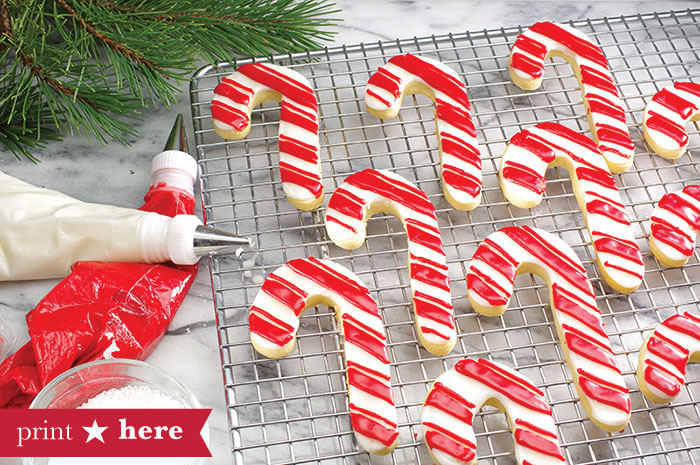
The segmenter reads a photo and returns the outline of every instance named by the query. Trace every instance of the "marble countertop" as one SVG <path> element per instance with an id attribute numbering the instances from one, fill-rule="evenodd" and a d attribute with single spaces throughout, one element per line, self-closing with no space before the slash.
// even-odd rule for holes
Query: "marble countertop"
<path id="1" fill-rule="evenodd" d="M 540 20 L 564 21 L 696 7 L 699 3 L 690 1 L 652 2 L 583 2 L 489 1 L 471 2 L 456 0 L 398 0 L 388 1 L 362 0 L 338 0 L 343 20 L 337 27 L 338 34 L 330 45 L 345 44 L 530 24 Z M 41 163 L 35 166 L 26 161 L 19 162 L 8 151 L 0 149 L 2 171 L 37 185 L 49 187 L 87 201 L 133 207 L 139 205 L 150 180 L 149 175 L 151 157 L 160 151 L 175 115 L 182 112 L 189 119 L 188 84 L 183 83 L 180 101 L 171 107 L 144 112 L 143 121 L 137 124 L 141 136 L 132 139 L 132 145 L 125 148 L 115 144 L 104 147 L 92 140 L 76 137 L 70 137 L 35 152 Z M 195 283 L 166 335 L 148 361 L 167 370 L 191 388 L 205 407 L 214 409 L 210 418 L 212 459 L 207 463 L 221 465 L 232 463 L 222 381 L 222 374 L 208 267 L 205 259 Z M 0 316 L 7 321 L 18 337 L 17 347 L 28 339 L 24 316 L 55 285 L 56 281 L 29 282 L 0 283 Z M 20 463 L 20 459 L 8 459 L 1 462 L 11 465 Z"/>

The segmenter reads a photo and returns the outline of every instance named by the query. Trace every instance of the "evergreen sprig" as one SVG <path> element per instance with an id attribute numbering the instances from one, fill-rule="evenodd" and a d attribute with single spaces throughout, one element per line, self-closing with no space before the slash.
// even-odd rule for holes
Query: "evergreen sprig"
<path id="1" fill-rule="evenodd" d="M 66 135 L 80 134 L 95 137 L 104 144 L 109 138 L 124 143 L 137 133 L 129 121 L 138 118 L 143 107 L 176 103 L 180 83 L 187 79 L 202 58 L 211 63 L 243 56 L 265 56 L 275 52 L 295 52 L 319 47 L 319 41 L 329 39 L 333 33 L 323 29 L 337 22 L 330 16 L 337 12 L 329 0 L 199 0 L 195 2 L 176 0 L 0 0 L 0 142 L 19 158 L 23 155 L 35 162 L 31 149 Z"/>

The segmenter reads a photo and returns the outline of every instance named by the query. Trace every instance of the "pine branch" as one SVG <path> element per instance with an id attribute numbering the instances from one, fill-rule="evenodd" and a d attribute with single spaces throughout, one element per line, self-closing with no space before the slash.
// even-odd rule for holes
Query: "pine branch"
<path id="1" fill-rule="evenodd" d="M 243 56 L 269 55 L 275 52 L 295 52 L 319 47 L 319 42 L 333 36 L 326 29 L 337 21 L 330 16 L 338 12 L 328 0 L 199 0 L 195 5 L 177 0 L 0 0 L 0 142 L 19 158 L 23 156 L 33 160 L 30 149 L 62 135 L 75 133 L 95 137 L 104 144 L 110 138 L 126 144 L 127 137 L 137 135 L 130 122 L 138 116 L 141 107 L 173 104 L 178 98 L 179 86 L 196 68 L 200 57 L 211 63 L 222 60 L 230 61 Z"/>

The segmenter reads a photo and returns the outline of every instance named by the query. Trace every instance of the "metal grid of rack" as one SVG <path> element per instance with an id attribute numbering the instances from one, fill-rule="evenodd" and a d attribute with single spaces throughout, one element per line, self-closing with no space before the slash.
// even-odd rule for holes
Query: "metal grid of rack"
<path id="1" fill-rule="evenodd" d="M 628 121 L 637 151 L 633 168 L 616 177 L 646 263 L 646 276 L 639 291 L 621 296 L 603 282 L 595 265 L 593 249 L 565 170 L 549 169 L 545 202 L 530 211 L 509 206 L 498 187 L 497 163 L 511 135 L 538 122 L 556 121 L 590 135 L 578 84 L 570 66 L 558 58 L 548 64 L 542 89 L 524 93 L 509 81 L 507 70 L 509 48 L 523 27 L 344 46 L 311 53 L 275 57 L 273 62 L 295 68 L 309 79 L 319 98 L 321 154 L 326 200 L 347 175 L 368 167 L 390 169 L 417 183 L 435 205 L 447 255 L 459 339 L 454 352 L 441 358 L 428 353 L 419 345 L 414 328 L 406 264 L 407 244 L 401 223 L 392 216 L 377 215 L 370 220 L 364 246 L 349 253 L 328 242 L 323 223 L 323 210 L 299 212 L 284 198 L 277 165 L 277 128 L 280 107 L 272 101 L 253 112 L 253 130 L 244 141 L 224 141 L 213 132 L 209 104 L 216 83 L 235 68 L 231 64 L 202 68 L 191 81 L 191 104 L 201 176 L 203 207 L 209 224 L 255 238 L 257 253 L 212 258 L 211 267 L 233 455 L 236 464 L 285 463 L 347 464 L 432 463 L 420 434 L 420 405 L 434 379 L 464 357 L 486 357 L 517 369 L 542 389 L 551 404 L 568 463 L 700 464 L 700 366 L 689 365 L 688 381 L 679 398 L 668 406 L 655 406 L 639 393 L 635 372 L 638 350 L 645 336 L 668 316 L 686 310 L 697 313 L 700 300 L 700 266 L 697 253 L 683 269 L 663 269 L 648 251 L 649 214 L 662 195 L 699 180 L 700 137 L 697 125 L 690 126 L 691 142 L 688 154 L 673 162 L 650 153 L 642 138 L 641 124 L 645 101 L 674 80 L 700 80 L 700 9 L 692 10 L 580 21 L 571 24 L 594 38 L 605 52 L 628 111 Z M 545 284 L 531 275 L 519 275 L 509 310 L 501 318 L 476 315 L 466 299 L 465 271 L 479 241 L 500 227 L 527 224 L 557 233 L 571 245 L 582 260 L 596 291 L 597 301 L 632 398 L 632 420 L 623 432 L 608 435 L 588 420 L 579 402 L 557 339 Z M 332 310 L 319 306 L 303 313 L 295 350 L 283 359 L 269 360 L 254 352 L 248 337 L 247 311 L 265 275 L 290 259 L 310 256 L 330 258 L 352 269 L 368 286 L 383 313 L 388 340 L 392 380 L 400 427 L 399 447 L 387 457 L 370 456 L 357 448 L 349 421 L 341 336 Z M 456 69 L 467 84 L 482 151 L 484 182 L 482 205 L 470 212 L 452 210 L 442 195 L 432 101 L 422 96 L 406 98 L 398 118 L 380 121 L 367 113 L 362 99 L 367 78 L 393 55 L 407 52 L 429 55 Z M 505 415 L 487 406 L 474 421 L 480 463 L 515 463 L 511 436 Z"/>

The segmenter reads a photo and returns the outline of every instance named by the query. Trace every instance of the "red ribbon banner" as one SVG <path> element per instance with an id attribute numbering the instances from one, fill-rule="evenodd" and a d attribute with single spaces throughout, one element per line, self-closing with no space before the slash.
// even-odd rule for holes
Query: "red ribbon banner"
<path id="1" fill-rule="evenodd" d="M 211 453 L 205 443 L 201 433 L 212 409 L 30 409 L 26 410 L 0 410 L 0 455 L 7 457 L 210 457 Z"/>

